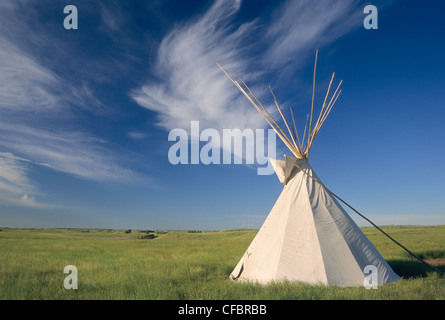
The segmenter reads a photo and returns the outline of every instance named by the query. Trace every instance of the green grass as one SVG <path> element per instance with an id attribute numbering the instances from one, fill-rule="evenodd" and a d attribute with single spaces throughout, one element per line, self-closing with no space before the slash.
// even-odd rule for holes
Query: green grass
<path id="1" fill-rule="evenodd" d="M 365 233 L 399 275 L 405 276 L 401 281 L 369 290 L 362 287 L 354 288 L 340 288 L 284 282 L 264 286 L 230 281 L 228 276 L 256 234 L 257 230 L 230 230 L 226 231 L 193 233 L 179 231 L 155 232 L 156 239 L 140 239 L 145 233 L 134 230 L 130 233 L 120 230 L 36 229 L 15 229 L 3 228 L 0 232 L 0 299 L 151 299 L 155 300 L 188 299 L 259 299 L 264 300 L 287 299 L 445 299 L 445 279 L 413 258 L 374 228 L 363 228 Z M 445 226 L 423 227 L 410 226 L 406 227 L 385 227 L 384 230 L 416 254 L 426 259 L 445 257 Z M 75 265 L 78 270 L 78 290 L 66 290 L 62 284 L 66 276 L 63 272 L 65 265 Z"/>

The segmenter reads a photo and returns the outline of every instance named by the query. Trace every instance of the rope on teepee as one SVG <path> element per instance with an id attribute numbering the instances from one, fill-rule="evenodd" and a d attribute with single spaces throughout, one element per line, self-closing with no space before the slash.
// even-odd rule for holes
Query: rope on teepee
<path id="1" fill-rule="evenodd" d="M 362 214 L 357 210 L 340 197 L 330 190 L 322 183 L 315 178 L 306 171 L 301 168 L 298 164 L 295 164 L 298 168 L 314 181 L 323 187 L 326 191 L 339 200 L 347 206 L 357 214 L 368 222 L 387 237 L 415 258 L 441 275 L 445 274 L 444 273 L 430 264 L 425 261 L 420 257 L 415 254 L 389 235 L 383 230 L 368 218 Z"/>

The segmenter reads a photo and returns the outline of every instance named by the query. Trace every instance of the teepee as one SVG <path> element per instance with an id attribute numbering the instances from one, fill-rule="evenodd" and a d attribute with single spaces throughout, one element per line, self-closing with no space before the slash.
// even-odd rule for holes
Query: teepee
<path id="1" fill-rule="evenodd" d="M 285 185 L 282 192 L 259 231 L 230 276 L 232 280 L 244 280 L 264 283 L 283 280 L 342 286 L 361 286 L 371 273 L 379 285 L 395 281 L 401 278 L 391 268 L 374 246 L 315 174 L 308 161 L 308 155 L 315 137 L 326 119 L 341 92 L 340 83 L 328 102 L 329 95 L 334 77 L 333 73 L 319 116 L 314 124 L 314 107 L 315 79 L 318 51 L 315 60 L 312 102 L 311 110 L 307 117 L 305 132 L 301 140 L 296 128 L 292 110 L 292 122 L 287 121 L 271 89 L 276 106 L 288 131 L 289 136 L 283 131 L 269 112 L 241 79 L 244 88 L 236 81 L 218 64 L 224 72 L 260 113 L 290 150 L 294 156 L 285 156 L 285 160 L 270 160 L 279 179 Z"/>

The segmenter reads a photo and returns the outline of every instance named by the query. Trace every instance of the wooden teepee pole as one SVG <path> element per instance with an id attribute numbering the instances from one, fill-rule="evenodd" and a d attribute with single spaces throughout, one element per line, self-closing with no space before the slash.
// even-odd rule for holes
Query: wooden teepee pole
<path id="1" fill-rule="evenodd" d="M 216 63 L 220 68 L 238 88 L 257 110 L 274 130 L 279 137 L 296 157 L 300 159 L 307 158 L 315 138 L 324 122 L 330 113 L 341 92 L 340 87 L 342 83 L 341 80 L 328 104 L 327 102 L 334 78 L 335 72 L 332 76 L 319 114 L 314 125 L 314 118 L 315 92 L 317 62 L 318 58 L 318 50 L 316 50 L 313 80 L 313 87 L 311 108 L 310 112 L 307 116 L 306 122 L 302 139 L 300 139 L 291 107 L 290 111 L 293 123 L 290 125 L 285 116 L 271 87 L 269 86 L 271 92 L 274 99 L 274 102 L 283 121 L 287 128 L 290 138 L 287 135 L 269 112 L 242 79 L 237 75 L 239 79 L 246 89 L 246 90 L 225 71 L 219 63 Z M 306 139 L 306 132 L 307 134 L 307 142 Z"/>
<path id="2" fill-rule="evenodd" d="M 318 50 L 316 50 L 316 54 L 314 67 L 313 82 L 313 88 L 312 99 L 311 112 L 309 124 L 308 141 L 306 146 L 309 147 L 310 143 L 310 139 L 312 131 L 312 123 L 313 119 L 314 103 L 315 92 L 316 74 L 316 70 L 318 55 Z M 305 153 L 306 158 L 308 156 L 309 148 L 307 148 L 307 150 Z"/>

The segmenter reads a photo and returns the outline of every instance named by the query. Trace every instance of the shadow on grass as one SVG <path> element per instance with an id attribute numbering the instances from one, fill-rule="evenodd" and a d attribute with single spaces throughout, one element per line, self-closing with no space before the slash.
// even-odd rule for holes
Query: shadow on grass
<path id="1" fill-rule="evenodd" d="M 401 277 L 406 278 L 426 277 L 432 272 L 436 272 L 434 269 L 407 254 L 408 259 L 404 260 L 388 260 L 388 262 L 395 272 Z M 416 255 L 425 260 L 441 258 L 445 257 L 445 251 L 428 251 L 426 252 L 416 253 Z M 443 273 L 445 272 L 445 265 L 432 265 Z"/>

